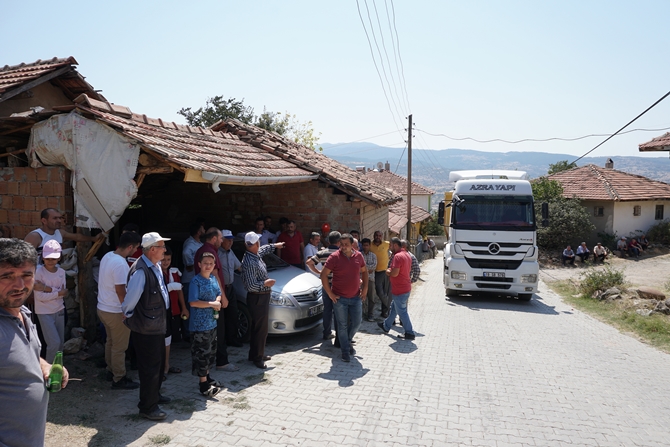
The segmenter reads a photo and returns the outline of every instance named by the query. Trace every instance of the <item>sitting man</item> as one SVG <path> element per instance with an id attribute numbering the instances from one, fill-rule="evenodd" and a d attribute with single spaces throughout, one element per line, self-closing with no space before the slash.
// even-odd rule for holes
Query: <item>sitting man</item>
<path id="1" fill-rule="evenodd" d="M 626 237 L 621 237 L 621 238 L 617 243 L 617 251 L 618 249 L 621 253 L 622 258 L 625 255 L 629 253 L 628 248 L 627 242 L 626 241 Z"/>
<path id="2" fill-rule="evenodd" d="M 628 243 L 628 248 L 629 254 L 636 256 L 634 257 L 639 257 L 642 251 L 641 247 L 635 238 L 632 238 L 629 244 Z"/>
<path id="3" fill-rule="evenodd" d="M 565 267 L 566 261 L 570 264 L 574 266 L 575 255 L 573 250 L 572 250 L 570 245 L 568 245 L 562 254 L 562 262 Z"/>
<path id="4" fill-rule="evenodd" d="M 582 242 L 580 246 L 578 248 L 576 254 L 580 259 L 582 263 L 585 263 L 588 259 L 590 255 L 590 252 L 586 245 L 586 242 Z"/>
<path id="5" fill-rule="evenodd" d="M 638 242 L 642 248 L 642 250 L 646 250 L 649 246 L 649 242 L 645 234 L 643 234 L 639 237 Z"/>
<path id="6" fill-rule="evenodd" d="M 596 246 L 594 248 L 593 253 L 594 263 L 599 261 L 599 260 L 604 263 L 605 258 L 606 259 L 607 255 L 607 251 L 605 247 L 604 246 L 603 247 L 601 242 L 598 242 Z"/>

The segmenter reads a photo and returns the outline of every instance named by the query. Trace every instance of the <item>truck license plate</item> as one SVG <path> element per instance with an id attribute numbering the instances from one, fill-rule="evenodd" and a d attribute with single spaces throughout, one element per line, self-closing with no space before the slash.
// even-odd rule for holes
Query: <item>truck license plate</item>
<path id="1" fill-rule="evenodd" d="M 486 277 L 505 278 L 505 273 L 503 272 L 485 272 L 484 271 L 483 276 Z"/>
<path id="2" fill-rule="evenodd" d="M 324 308 L 323 304 L 320 304 L 309 308 L 308 311 L 308 316 L 313 316 L 323 313 L 323 308 Z"/>

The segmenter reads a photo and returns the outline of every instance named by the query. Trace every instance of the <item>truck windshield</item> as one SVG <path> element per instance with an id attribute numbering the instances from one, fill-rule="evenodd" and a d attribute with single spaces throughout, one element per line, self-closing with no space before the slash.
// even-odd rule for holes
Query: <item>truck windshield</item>
<path id="1" fill-rule="evenodd" d="M 495 229 L 513 231 L 530 231 L 535 229 L 535 220 L 532 196 L 472 195 L 461 195 L 462 203 L 454 208 L 452 215 L 452 224 L 455 229 Z"/>

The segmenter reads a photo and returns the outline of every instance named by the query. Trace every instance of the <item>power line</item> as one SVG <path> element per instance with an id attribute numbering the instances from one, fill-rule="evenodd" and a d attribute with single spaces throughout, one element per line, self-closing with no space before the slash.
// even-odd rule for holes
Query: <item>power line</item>
<path id="1" fill-rule="evenodd" d="M 670 91 L 663 96 L 641 113 L 622 127 L 599 144 L 572 162 L 575 163 L 587 155 L 592 152 L 612 138 L 618 134 L 624 129 L 634 122 L 653 108 L 667 97 L 670 96 Z"/>
<path id="2" fill-rule="evenodd" d="M 397 48 L 397 57 L 400 62 L 400 71 L 399 73 L 402 80 L 402 85 L 404 97 L 406 104 L 407 109 L 411 114 L 411 108 L 409 102 L 409 97 L 407 92 L 405 79 L 404 74 L 404 69 L 401 55 L 400 50 L 400 45 L 396 26 L 395 17 L 395 11 L 394 7 L 393 0 L 390 0 L 393 17 L 393 28 L 395 32 L 396 40 L 394 44 L 394 58 L 395 56 L 396 46 Z M 387 13 L 387 19 L 388 17 L 388 7 L 386 2 L 385 2 Z M 397 68 L 397 61 L 396 59 L 396 70 Z M 393 33 L 390 34 L 393 36 Z"/>
<path id="3" fill-rule="evenodd" d="M 542 139 L 528 138 L 517 140 L 492 139 L 486 140 L 482 140 L 471 137 L 464 137 L 460 138 L 454 137 L 441 133 L 431 133 L 421 129 L 416 129 L 417 131 L 428 135 L 444 137 L 445 138 L 456 141 L 473 141 L 479 143 L 485 143 L 500 142 L 510 144 L 516 144 L 528 142 L 566 141 L 567 142 L 576 141 L 588 138 L 596 137 L 615 136 L 608 134 L 590 134 L 578 137 L 572 138 L 554 137 Z M 623 132 L 618 132 L 614 135 L 622 135 L 639 131 L 644 131 L 646 132 L 651 131 L 655 132 L 667 130 L 670 130 L 670 126 L 663 128 L 648 129 L 642 128 L 633 129 Z"/>
<path id="4" fill-rule="evenodd" d="M 386 58 L 389 68 L 389 72 L 393 86 L 393 89 L 400 105 L 403 110 L 403 114 L 407 115 L 408 113 L 406 109 L 403 109 L 403 105 L 401 102 L 401 98 L 398 91 L 393 72 L 390 59 L 386 48 L 383 29 L 382 28 L 375 0 L 372 0 L 375 13 L 380 34 L 380 37 Z M 388 21 L 388 13 L 387 15 L 387 23 Z M 390 85 L 389 88 L 390 91 Z"/>
<path id="5" fill-rule="evenodd" d="M 377 72 L 388 107 L 394 121 L 396 128 L 397 132 L 402 133 L 398 124 L 396 117 L 391 108 L 391 106 L 378 66 L 376 60 L 374 56 L 374 51 L 361 13 L 360 8 L 359 2 L 360 1 L 356 0 L 359 17 L 365 33 L 368 42 L 373 63 Z M 367 2 L 366 7 L 367 9 Z"/>

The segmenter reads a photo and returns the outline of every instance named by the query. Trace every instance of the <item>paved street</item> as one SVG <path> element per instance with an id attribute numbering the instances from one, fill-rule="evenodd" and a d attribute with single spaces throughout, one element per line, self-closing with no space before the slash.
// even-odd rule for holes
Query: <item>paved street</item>
<path id="1" fill-rule="evenodd" d="M 667 385 L 670 357 L 567 306 L 544 286 L 529 304 L 512 300 L 466 299 L 445 300 L 441 279 L 441 259 L 424 262 L 421 283 L 414 289 L 409 307 L 418 338 L 412 343 L 382 333 L 374 323 L 364 322 L 356 346 L 358 353 L 349 365 L 341 361 L 337 349 L 320 344 L 320 330 L 298 337 L 272 339 L 267 352 L 273 356 L 266 374 L 245 361 L 247 348 L 231 349 L 232 358 L 242 369 L 236 373 L 214 373 L 231 387 L 209 401 L 196 394 L 196 379 L 190 375 L 190 355 L 188 349 L 174 349 L 173 363 L 185 370 L 184 374 L 170 376 L 164 393 L 178 400 L 165 408 L 170 414 L 166 423 L 132 422 L 119 435 L 120 444 L 151 445 L 150 439 L 161 433 L 170 436 L 170 446 L 220 446 L 345 445 L 366 446 L 667 446 L 670 442 L 670 389 Z M 113 406 L 123 413 L 135 413 L 136 395 L 131 391 L 119 397 Z"/>

